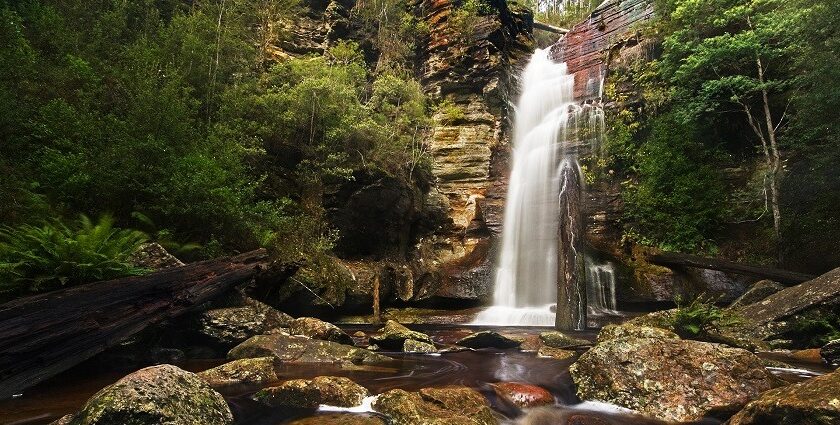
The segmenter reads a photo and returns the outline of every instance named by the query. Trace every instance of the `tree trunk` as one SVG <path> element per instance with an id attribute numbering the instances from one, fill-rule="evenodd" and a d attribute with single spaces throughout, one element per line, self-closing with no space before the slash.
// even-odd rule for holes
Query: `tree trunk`
<path id="1" fill-rule="evenodd" d="M 762 100 L 765 119 L 770 147 L 770 167 L 771 207 L 773 214 L 774 230 L 776 238 L 777 250 L 781 239 L 780 229 L 781 225 L 781 216 L 779 204 L 779 177 L 781 169 L 780 165 L 781 161 L 776 136 L 776 128 L 773 124 L 772 116 L 769 103 L 769 96 L 766 87 L 762 85 Z M 764 69 L 760 57 L 756 56 L 756 63 L 758 72 L 759 80 L 763 85 L 765 84 Z M 777 255 L 782 251 L 779 248 Z"/>
<path id="2" fill-rule="evenodd" d="M 812 279 L 816 276 L 801 273 L 761 266 L 737 263 L 724 260 L 679 253 L 665 252 L 657 254 L 651 255 L 646 258 L 649 263 L 670 267 L 689 267 L 716 270 L 778 281 L 783 284 L 792 285 L 807 281 Z"/>
<path id="3" fill-rule="evenodd" d="M 267 255 L 263 249 L 236 256 L 190 264 L 145 275 L 88 284 L 13 301 L 0 306 L 0 399 L 9 397 L 88 359 L 153 324 L 189 312 L 238 284 L 249 281 L 265 268 Z"/>

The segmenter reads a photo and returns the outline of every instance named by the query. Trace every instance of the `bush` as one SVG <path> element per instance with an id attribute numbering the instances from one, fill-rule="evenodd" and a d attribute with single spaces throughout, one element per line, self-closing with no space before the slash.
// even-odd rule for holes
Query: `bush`
<path id="1" fill-rule="evenodd" d="M 113 219 L 105 214 L 95 224 L 83 214 L 71 227 L 56 221 L 42 226 L 24 225 L 15 228 L 7 227 L 0 230 L 0 298 L 47 291 L 97 281 L 142 274 L 146 270 L 133 266 L 129 261 L 130 257 L 146 239 L 141 232 L 115 228 Z"/>
<path id="2" fill-rule="evenodd" d="M 680 299 L 676 300 L 678 307 L 671 319 L 671 324 L 675 332 L 682 338 L 701 340 L 708 340 L 711 333 L 717 333 L 721 328 L 735 324 L 740 320 L 732 313 L 715 306 L 708 297 L 699 296 L 693 299 L 690 303 L 686 304 Z"/>

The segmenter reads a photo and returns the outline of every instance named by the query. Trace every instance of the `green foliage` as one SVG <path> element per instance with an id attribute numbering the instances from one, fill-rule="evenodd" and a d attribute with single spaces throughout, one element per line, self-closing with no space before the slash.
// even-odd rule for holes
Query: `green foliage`
<path id="1" fill-rule="evenodd" d="M 723 182 L 716 168 L 712 165 L 715 161 L 715 151 L 710 151 L 697 141 L 698 135 L 692 131 L 690 122 L 681 121 L 676 113 L 668 113 L 653 119 L 649 136 L 639 150 L 633 154 L 637 179 L 626 182 L 624 196 L 628 221 L 635 225 L 628 234 L 641 234 L 664 249 L 692 251 L 701 248 L 709 248 L 709 237 L 720 225 L 725 194 Z"/>
<path id="2" fill-rule="evenodd" d="M 689 339 L 706 340 L 710 338 L 710 334 L 719 332 L 722 328 L 736 324 L 740 322 L 740 318 L 733 313 L 715 306 L 710 298 L 700 296 L 693 299 L 686 304 L 683 299 L 677 299 L 677 308 L 671 318 L 670 323 L 674 330 L 680 337 Z"/>
<path id="3" fill-rule="evenodd" d="M 466 42 L 470 40 L 474 34 L 478 24 L 482 19 L 482 17 L 495 13 L 494 8 L 485 0 L 463 0 L 457 9 L 452 12 L 449 17 L 449 27 L 453 30 L 454 35 Z"/>
<path id="4" fill-rule="evenodd" d="M 145 272 L 129 263 L 130 257 L 147 238 L 140 232 L 115 228 L 113 217 L 103 215 L 95 224 L 83 214 L 77 222 L 70 226 L 57 222 L 48 223 L 41 226 L 26 225 L 0 228 L 0 296 L 5 297 L 47 291 L 90 282 L 140 274 Z"/>
<path id="5" fill-rule="evenodd" d="M 793 340 L 795 346 L 803 348 L 820 347 L 833 340 L 840 339 L 840 311 L 835 310 L 827 312 L 812 311 L 803 315 L 797 316 L 792 321 L 790 330 L 783 335 Z"/>

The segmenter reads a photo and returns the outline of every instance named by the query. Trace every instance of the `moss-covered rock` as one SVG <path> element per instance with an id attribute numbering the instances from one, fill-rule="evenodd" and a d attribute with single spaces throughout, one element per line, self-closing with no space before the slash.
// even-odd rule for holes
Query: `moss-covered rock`
<path id="1" fill-rule="evenodd" d="M 381 330 L 380 328 L 378 335 L 370 336 L 369 340 L 379 346 L 385 348 L 390 349 L 401 350 L 406 340 L 413 340 L 433 344 L 432 339 L 427 335 L 423 333 L 411 330 L 397 322 L 389 319 Z"/>
<path id="2" fill-rule="evenodd" d="M 124 377 L 115 383 L 101 390 L 91 397 L 68 424 L 75 425 L 147 425 L 156 424 L 179 425 L 191 425 L 199 423 L 205 425 L 225 425 L 233 423 L 233 417 L 229 408 L 223 397 L 195 375 L 171 365 L 161 365 L 142 369 Z"/>
<path id="3" fill-rule="evenodd" d="M 731 418 L 729 425 L 785 425 L 789 424 L 806 425 L 832 425 L 840 423 L 840 370 L 830 374 L 810 379 L 800 383 L 776 389 L 766 392 Z"/>
<path id="4" fill-rule="evenodd" d="M 467 336 L 457 341 L 456 344 L 461 346 L 478 349 L 481 348 L 497 348 L 504 349 L 517 347 L 521 345 L 521 341 L 514 340 L 498 333 L 493 331 L 482 331 Z"/>
<path id="5" fill-rule="evenodd" d="M 312 317 L 302 317 L 293 320 L 289 325 L 289 333 L 296 335 L 302 335 L 307 337 L 349 345 L 354 345 L 353 339 L 343 331 L 335 325 Z"/>
<path id="6" fill-rule="evenodd" d="M 597 342 L 600 343 L 621 338 L 665 338 L 680 339 L 677 334 L 669 330 L 660 328 L 627 324 L 617 325 L 611 324 L 602 328 L 597 337 Z"/>
<path id="7" fill-rule="evenodd" d="M 250 338 L 228 352 L 228 358 L 232 360 L 239 359 L 272 356 L 287 362 L 314 363 L 341 363 L 366 364 L 386 362 L 393 360 L 386 356 L 380 355 L 367 350 L 329 341 L 317 340 L 304 337 L 280 334 L 273 334 L 269 335 L 258 335 Z"/>
<path id="8" fill-rule="evenodd" d="M 205 371 L 196 374 L 211 386 L 217 388 L 234 385 L 255 385 L 279 381 L 280 379 L 277 373 L 277 367 L 280 363 L 278 359 L 274 357 L 261 357 L 257 358 L 250 358 L 235 360 Z"/>
<path id="9" fill-rule="evenodd" d="M 579 397 L 583 400 L 595 400 L 616 404 L 665 421 L 690 421 L 714 414 L 732 414 L 763 392 L 783 384 L 766 370 L 761 360 L 748 351 L 719 344 L 669 338 L 630 338 L 614 339 L 600 343 L 582 355 L 570 369 Z"/>
<path id="10" fill-rule="evenodd" d="M 735 309 L 756 303 L 784 289 L 785 286 L 777 282 L 769 280 L 761 280 L 751 285 L 741 296 L 731 303 L 728 308 Z"/>
<path id="11" fill-rule="evenodd" d="M 274 328 L 288 326 L 293 319 L 289 316 L 265 304 L 260 304 L 240 307 L 233 307 L 209 310 L 199 315 L 199 333 L 220 345 L 229 347 L 239 343 L 255 335 L 263 334 Z"/>
<path id="12" fill-rule="evenodd" d="M 564 348 L 590 344 L 590 341 L 572 337 L 561 332 L 555 331 L 546 332 L 540 333 L 539 338 L 543 345 L 555 348 Z"/>
<path id="13" fill-rule="evenodd" d="M 313 409 L 322 404 L 343 407 L 351 407 L 360 405 L 365 397 L 369 395 L 368 390 L 345 377 L 320 376 L 310 380 L 304 379 L 298 379 L 286 381 L 277 386 L 266 388 L 256 393 L 254 397 L 257 401 L 272 407 L 288 407 Z"/>
<path id="14" fill-rule="evenodd" d="M 556 360 L 566 360 L 572 358 L 576 353 L 574 351 L 546 346 L 540 346 L 536 354 L 540 357 L 552 358 Z"/>
<path id="15" fill-rule="evenodd" d="M 373 414 L 341 413 L 331 413 L 327 414 L 322 414 L 294 420 L 288 425 L 386 425 L 385 421 L 381 418 Z"/>
<path id="16" fill-rule="evenodd" d="M 405 341 L 403 345 L 402 350 L 407 353 L 436 353 L 437 351 L 436 347 L 432 344 L 415 340 L 410 339 Z"/>
<path id="17" fill-rule="evenodd" d="M 380 395 L 373 405 L 375 410 L 388 416 L 394 425 L 453 425 L 457 424 L 482 425 L 498 424 L 487 401 L 481 394 L 474 390 L 466 387 L 445 387 L 443 388 L 428 388 L 422 389 L 418 392 L 409 392 L 399 389 L 389 391 Z"/>

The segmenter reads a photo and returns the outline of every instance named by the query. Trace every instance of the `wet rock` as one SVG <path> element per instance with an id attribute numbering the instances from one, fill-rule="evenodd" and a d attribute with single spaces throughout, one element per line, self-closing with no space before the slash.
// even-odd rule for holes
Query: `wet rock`
<path id="1" fill-rule="evenodd" d="M 456 344 L 462 346 L 472 348 L 499 348 L 501 349 L 512 348 L 520 346 L 521 342 L 507 337 L 493 331 L 482 331 L 467 336 L 457 341 Z"/>
<path id="2" fill-rule="evenodd" d="M 735 309 L 756 303 L 767 298 L 767 297 L 776 293 L 785 288 L 785 286 L 777 282 L 769 280 L 762 280 L 755 283 L 748 288 L 745 293 L 735 300 L 729 307 L 731 309 Z"/>
<path id="3" fill-rule="evenodd" d="M 494 391 L 500 398 L 513 405 L 520 408 L 528 408 L 549 405 L 553 405 L 555 400 L 552 394 L 543 388 L 538 386 L 523 383 L 513 382 L 503 382 L 501 383 L 492 384 Z"/>
<path id="4" fill-rule="evenodd" d="M 130 261 L 134 266 L 155 271 L 161 270 L 169 268 L 182 266 L 185 264 L 171 254 L 158 243 L 152 242 L 142 244 L 131 256 Z"/>
<path id="5" fill-rule="evenodd" d="M 277 386 L 264 389 L 255 394 L 254 398 L 258 401 L 272 407 L 316 408 L 321 404 L 342 407 L 352 407 L 360 405 L 365 397 L 369 395 L 368 390 L 345 377 L 320 376 L 310 380 L 304 379 L 298 379 L 286 381 Z"/>
<path id="6" fill-rule="evenodd" d="M 432 344 L 424 342 L 413 340 L 405 340 L 403 347 L 403 351 L 407 353 L 436 353 L 437 351 L 436 347 Z"/>
<path id="7" fill-rule="evenodd" d="M 520 425 L 611 425 L 611 423 L 598 417 L 585 414 L 564 411 L 560 409 L 542 407 L 528 410 L 518 423 Z"/>
<path id="8" fill-rule="evenodd" d="M 704 342 L 666 338 L 619 338 L 600 343 L 582 355 L 570 369 L 579 397 L 583 400 L 596 400 L 615 404 L 665 421 L 693 421 L 707 416 L 732 414 L 761 393 L 781 384 L 763 365 L 759 358 L 745 350 Z"/>
<path id="9" fill-rule="evenodd" d="M 274 357 L 260 357 L 235 360 L 205 371 L 198 373 L 199 377 L 215 388 L 233 385 L 253 385 L 279 381 L 280 379 L 277 373 L 277 368 L 280 362 Z"/>
<path id="10" fill-rule="evenodd" d="M 537 352 L 539 357 L 546 357 L 553 358 L 557 360 L 566 360 L 573 357 L 576 353 L 573 351 L 564 349 L 545 346 L 541 346 Z"/>
<path id="11" fill-rule="evenodd" d="M 840 338 L 829 342 L 820 349 L 820 355 L 826 363 L 836 366 L 840 365 Z"/>
<path id="12" fill-rule="evenodd" d="M 680 339 L 677 334 L 669 330 L 654 327 L 633 325 L 632 324 L 612 325 L 612 324 L 604 327 L 598 334 L 597 341 L 599 343 L 621 338 L 663 338 Z"/>
<path id="13" fill-rule="evenodd" d="M 824 359 L 821 356 L 821 349 L 817 348 L 813 348 L 811 349 L 796 350 L 790 353 L 791 357 L 800 361 L 807 363 L 822 364 Z"/>
<path id="14" fill-rule="evenodd" d="M 381 418 L 375 415 L 371 414 L 343 413 L 331 413 L 329 414 L 322 414 L 305 418 L 293 420 L 289 425 L 386 425 L 386 422 Z"/>
<path id="15" fill-rule="evenodd" d="M 274 328 L 287 326 L 293 319 L 287 315 L 263 304 L 264 307 L 251 306 L 235 307 L 208 310 L 199 315 L 200 333 L 218 344 L 229 346 L 242 342 L 252 336 L 263 334 Z"/>
<path id="16" fill-rule="evenodd" d="M 373 343 L 383 348 L 401 350 L 406 340 L 413 340 L 433 344 L 432 339 L 427 335 L 423 333 L 411 330 L 397 322 L 392 320 L 388 320 L 383 328 L 379 330 L 379 335 L 370 336 L 369 340 Z"/>
<path id="17" fill-rule="evenodd" d="M 589 341 L 572 337 L 557 331 L 553 331 L 547 332 L 540 333 L 539 338 L 542 343 L 546 346 L 556 348 L 564 348 L 583 345 L 587 345 L 591 344 Z"/>
<path id="18" fill-rule="evenodd" d="M 296 335 L 301 335 L 316 339 L 324 340 L 349 345 L 354 345 L 353 339 L 343 331 L 335 325 L 312 317 L 302 317 L 293 320 L 289 325 L 289 333 Z"/>
<path id="19" fill-rule="evenodd" d="M 205 425 L 224 425 L 233 423 L 233 417 L 229 408 L 223 397 L 195 375 L 171 365 L 161 365 L 142 369 L 124 377 L 115 383 L 101 390 L 91 397 L 69 423 L 73 425 L 140 425 L 155 424 L 190 425 L 199 423 Z"/>
<path id="20" fill-rule="evenodd" d="M 338 363 L 369 364 L 391 361 L 389 357 L 377 354 L 367 350 L 329 341 L 315 340 L 306 337 L 277 334 L 270 335 L 258 335 L 250 338 L 228 352 L 228 358 L 233 360 L 238 359 L 272 356 L 287 362 L 314 363 Z"/>
<path id="21" fill-rule="evenodd" d="M 418 392 L 409 392 L 399 389 L 389 391 L 380 395 L 373 404 L 373 408 L 377 411 L 388 416 L 392 421 L 394 425 L 468 424 L 489 425 L 497 422 L 487 400 L 481 394 L 474 390 L 466 387 L 445 387 L 443 388 L 428 388 L 422 389 Z"/>
<path id="22" fill-rule="evenodd" d="M 366 338 L 367 336 L 364 332 L 360 331 L 356 331 L 353 335 L 354 337 L 361 338 Z"/>
<path id="23" fill-rule="evenodd" d="M 803 382 L 765 392 L 757 399 L 751 402 L 742 410 L 732 417 L 728 423 L 732 425 L 785 425 L 790 424 L 827 425 L 840 423 L 840 372 L 834 372 L 823 376 L 812 378 Z"/>
<path id="24" fill-rule="evenodd" d="M 756 303 L 742 307 L 737 310 L 742 316 L 757 324 L 762 325 L 781 320 L 813 308 L 823 305 L 835 305 L 840 303 L 840 267 L 823 275 L 795 286 L 786 288 Z"/>
<path id="25" fill-rule="evenodd" d="M 49 424 L 52 425 L 69 425 L 73 418 L 73 415 L 68 414 Z"/>
<path id="26" fill-rule="evenodd" d="M 157 364 L 182 364 L 186 358 L 186 355 L 183 350 L 175 348 L 169 348 L 157 347 L 151 351 L 152 360 Z"/>

